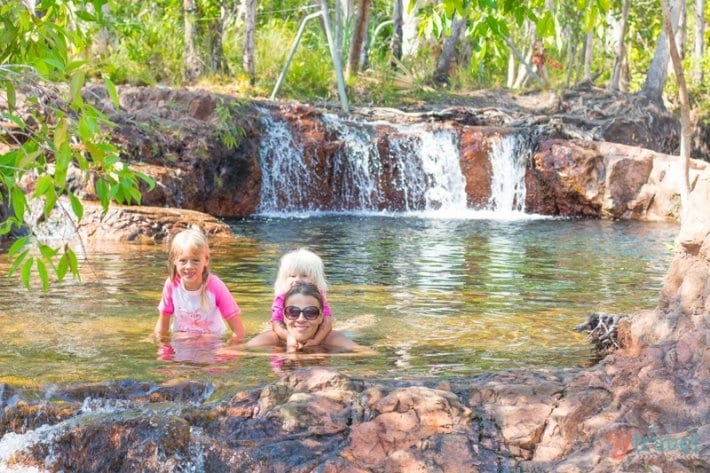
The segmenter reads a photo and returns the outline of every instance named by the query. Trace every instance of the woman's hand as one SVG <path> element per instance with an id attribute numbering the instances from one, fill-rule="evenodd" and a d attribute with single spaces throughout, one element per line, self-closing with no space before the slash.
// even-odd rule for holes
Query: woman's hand
<path id="1" fill-rule="evenodd" d="M 303 348 L 303 344 L 297 341 L 296 337 L 288 333 L 286 342 L 287 352 L 294 352 L 299 350 Z"/>

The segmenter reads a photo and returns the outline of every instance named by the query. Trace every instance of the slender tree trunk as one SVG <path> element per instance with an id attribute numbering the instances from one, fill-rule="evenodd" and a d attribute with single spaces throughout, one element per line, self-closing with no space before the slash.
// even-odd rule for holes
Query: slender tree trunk
<path id="1" fill-rule="evenodd" d="M 565 87 L 569 87 L 575 67 L 575 62 L 577 46 L 577 39 L 575 34 L 571 27 L 568 27 L 569 37 L 568 63 Z"/>
<path id="2" fill-rule="evenodd" d="M 360 0 L 356 20 L 356 25 L 353 32 L 353 37 L 349 54 L 348 63 L 346 70 L 346 76 L 357 75 L 359 68 L 360 55 L 368 28 L 369 20 L 370 0 Z"/>
<path id="3" fill-rule="evenodd" d="M 344 27 L 344 18 L 348 14 L 344 11 L 347 6 L 342 4 L 342 0 L 335 0 L 334 13 L 334 37 L 336 53 L 342 60 L 343 37 L 344 35 L 343 31 Z"/>
<path id="4" fill-rule="evenodd" d="M 417 53 L 419 45 L 418 29 L 419 21 L 417 14 L 419 10 L 424 4 L 426 0 L 416 0 L 416 2 L 411 8 L 405 5 L 403 12 L 403 30 L 402 53 L 403 56 L 412 56 Z M 407 2 L 409 0 L 403 0 L 403 2 Z"/>
<path id="5" fill-rule="evenodd" d="M 681 59 L 685 59 L 685 49 L 687 38 L 687 8 L 686 1 L 682 1 L 679 3 L 680 13 L 679 26 L 675 37 L 677 46 Z"/>
<path id="6" fill-rule="evenodd" d="M 243 69 L 247 73 L 251 85 L 255 85 L 255 36 L 256 14 L 256 0 L 243 0 L 245 4 L 245 27 L 244 34 L 243 57 Z"/>
<path id="7" fill-rule="evenodd" d="M 681 180 L 680 190 L 681 202 L 681 223 L 685 222 L 685 216 L 688 210 L 689 191 L 689 169 L 691 130 L 690 129 L 690 110 L 687 87 L 682 66 L 682 61 L 679 52 L 675 43 L 675 36 L 673 32 L 671 7 L 669 5 L 667 0 L 661 0 L 661 4 L 663 12 L 663 19 L 664 29 L 669 43 L 668 47 L 675 73 L 677 78 L 679 89 L 678 93 L 681 111 L 681 131 L 680 154 Z"/>
<path id="8" fill-rule="evenodd" d="M 591 82 L 592 78 L 592 68 L 593 46 L 593 37 L 594 33 L 593 30 L 587 33 L 585 43 L 584 66 L 584 71 L 583 80 Z"/>
<path id="9" fill-rule="evenodd" d="M 648 69 L 645 83 L 641 93 L 650 100 L 660 104 L 664 104 L 662 96 L 667 76 L 667 68 L 669 57 L 668 39 L 664 29 L 659 35 L 654 55 Z M 679 4 L 682 0 L 673 0 L 671 7 L 671 24 L 674 29 L 677 29 L 680 11 Z"/>
<path id="10" fill-rule="evenodd" d="M 514 84 L 516 67 L 515 66 L 515 58 L 512 52 L 509 53 L 506 84 L 507 88 L 512 88 Z"/>
<path id="11" fill-rule="evenodd" d="M 393 34 L 391 42 L 391 48 L 393 60 L 390 66 L 395 67 L 397 63 L 401 61 L 402 57 L 403 35 L 403 0 L 394 0 L 393 13 Z"/>
<path id="12" fill-rule="evenodd" d="M 433 77 L 434 84 L 443 85 L 449 82 L 449 71 L 452 63 L 456 55 L 456 49 L 466 25 L 466 19 L 458 18 L 452 23 L 450 36 L 445 39 L 437 64 Z"/>
<path id="13" fill-rule="evenodd" d="M 189 83 L 193 81 L 202 74 L 202 70 L 201 63 L 198 56 L 196 48 L 197 25 L 197 17 L 196 4 L 195 0 L 183 0 L 184 20 L 184 41 L 185 45 L 184 60 L 185 69 L 184 76 L 185 81 Z"/>
<path id="14" fill-rule="evenodd" d="M 222 0 L 220 3 L 220 16 L 210 24 L 210 54 L 211 70 L 216 73 L 224 74 L 228 73 L 227 62 L 224 53 L 223 44 L 222 40 L 224 35 L 225 23 L 227 15 L 227 9 L 225 3 L 226 0 Z"/>
<path id="15" fill-rule="evenodd" d="M 513 83 L 513 89 L 521 89 L 527 82 L 529 79 L 528 69 L 532 59 L 534 51 L 534 46 L 537 42 L 536 27 L 533 23 L 526 19 L 524 26 L 525 36 L 528 36 L 530 45 L 526 53 L 525 50 L 523 59 L 519 59 L 519 64 L 517 70 L 517 75 Z M 516 54 L 509 45 L 509 50 L 514 60 L 517 59 Z"/>
<path id="16" fill-rule="evenodd" d="M 622 65 L 626 54 L 625 41 L 625 37 L 627 29 L 630 0 L 623 0 L 622 5 L 622 11 L 621 22 L 619 28 L 619 34 L 617 39 L 615 59 L 613 69 L 612 75 L 608 84 L 607 89 L 612 92 L 616 92 L 620 90 L 620 84 L 622 72 Z"/>
<path id="17" fill-rule="evenodd" d="M 705 20 L 704 18 L 705 0 L 696 0 L 695 5 L 696 5 L 695 12 L 696 17 L 695 26 L 693 64 L 693 79 L 699 84 L 703 83 L 703 71 L 702 64 L 705 48 L 705 42 L 704 38 L 705 32 Z"/>

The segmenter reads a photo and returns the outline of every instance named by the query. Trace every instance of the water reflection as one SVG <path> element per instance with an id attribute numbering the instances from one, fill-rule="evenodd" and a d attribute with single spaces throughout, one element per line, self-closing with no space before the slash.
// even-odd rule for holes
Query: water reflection
<path id="1" fill-rule="evenodd" d="M 328 297 L 334 311 L 335 326 L 359 343 L 373 347 L 377 354 L 365 357 L 330 356 L 326 363 L 357 375 L 399 377 L 466 375 L 514 367 L 576 366 L 587 362 L 591 354 L 584 338 L 571 330 L 592 311 L 629 312 L 655 307 L 660 283 L 672 256 L 667 250 L 677 231 L 676 225 L 566 220 L 493 221 L 485 220 L 334 216 L 291 218 L 259 218 L 230 222 L 238 237 L 233 242 L 213 247 L 212 269 L 226 282 L 241 307 L 249 337 L 267 328 L 278 260 L 282 253 L 306 245 L 323 257 L 330 286 Z M 216 360 L 197 349 L 195 356 L 167 361 L 156 360 L 156 346 L 151 337 L 165 273 L 165 256 L 162 247 L 126 247 L 101 250 L 82 266 L 83 282 L 69 281 L 52 285 L 48 293 L 24 291 L 14 279 L 0 278 L 0 382 L 28 385 L 129 378 L 155 380 L 178 376 L 215 381 L 221 388 L 254 386 L 276 377 L 268 356 L 254 354 Z M 7 273 L 7 261 L 0 258 L 0 272 Z"/>

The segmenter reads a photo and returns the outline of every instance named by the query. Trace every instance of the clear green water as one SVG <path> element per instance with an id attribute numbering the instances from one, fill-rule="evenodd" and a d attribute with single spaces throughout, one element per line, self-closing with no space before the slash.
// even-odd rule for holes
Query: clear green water
<path id="1" fill-rule="evenodd" d="M 629 313 L 655 307 L 661 282 L 672 256 L 669 248 L 678 230 L 677 225 L 628 222 L 553 220 L 494 221 L 469 219 L 449 220 L 408 217 L 328 216 L 296 218 L 258 218 L 230 222 L 238 238 L 213 247 L 213 270 L 227 283 L 241 307 L 248 336 L 267 328 L 274 280 L 279 257 L 286 251 L 305 245 L 323 256 L 330 285 L 328 293 L 336 326 L 360 343 L 372 347 L 375 353 L 367 356 L 310 356 L 287 361 L 282 368 L 326 364 L 357 376 L 400 378 L 464 376 L 517 367 L 570 367 L 588 364 L 593 354 L 584 337 L 572 329 L 594 311 Z M 156 348 L 150 337 L 157 315 L 157 305 L 166 272 L 163 246 L 126 246 L 98 249 L 82 267 L 82 282 L 72 281 L 52 285 L 48 293 L 19 289 L 17 279 L 0 278 L 0 382 L 26 387 L 122 379 L 161 380 L 184 377 L 213 381 L 219 392 L 256 386 L 277 378 L 268 353 L 245 354 L 219 363 L 202 365 L 156 360 Z M 0 258 L 0 273 L 7 274 L 8 260 Z"/>

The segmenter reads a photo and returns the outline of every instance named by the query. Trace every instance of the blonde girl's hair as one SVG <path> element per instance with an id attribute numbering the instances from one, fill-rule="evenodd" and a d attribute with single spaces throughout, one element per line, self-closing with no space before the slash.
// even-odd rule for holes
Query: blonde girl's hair
<path id="1" fill-rule="evenodd" d="M 305 248 L 302 248 L 288 253 L 281 258 L 278 272 L 274 287 L 275 294 L 282 294 L 289 290 L 286 283 L 289 274 L 294 273 L 303 273 L 308 275 L 319 290 L 324 291 L 327 289 L 327 282 L 325 277 L 324 266 L 321 258 L 311 251 Z"/>
<path id="2" fill-rule="evenodd" d="M 201 306 L 205 309 L 207 305 L 206 288 L 206 284 L 210 273 L 209 256 L 209 244 L 206 236 L 202 231 L 197 228 L 190 228 L 181 231 L 175 235 L 170 242 L 168 257 L 168 262 L 169 276 L 171 281 L 175 281 L 178 274 L 175 262 L 179 255 L 186 251 L 192 251 L 205 252 L 208 259 L 208 264 L 206 265 L 202 275 L 202 283 L 200 289 Z"/>

